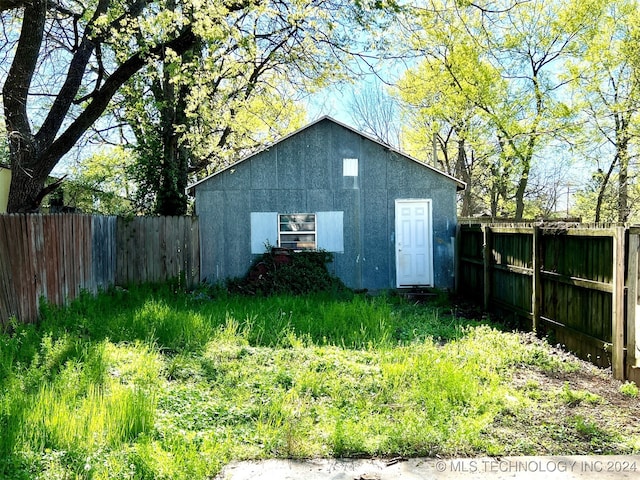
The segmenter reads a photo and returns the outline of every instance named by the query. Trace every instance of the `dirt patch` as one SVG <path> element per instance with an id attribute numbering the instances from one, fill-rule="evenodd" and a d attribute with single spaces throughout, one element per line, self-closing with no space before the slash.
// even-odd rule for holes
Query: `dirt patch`
<path id="1" fill-rule="evenodd" d="M 531 402 L 500 416 L 486 432 L 489 436 L 494 435 L 513 448 L 513 453 L 526 454 L 635 454 L 640 448 L 640 399 L 621 393 L 620 388 L 623 382 L 613 379 L 610 370 L 599 368 L 559 348 L 551 347 L 552 353 L 566 368 L 546 370 L 524 364 L 512 374 L 511 380 L 516 390 Z M 526 342 L 542 342 L 531 335 L 524 335 Z"/>
<path id="2" fill-rule="evenodd" d="M 513 379 L 515 385 L 522 385 L 528 381 L 538 381 L 549 390 L 564 388 L 567 384 L 570 389 L 590 392 L 603 398 L 606 405 L 622 407 L 634 411 L 636 416 L 640 415 L 640 398 L 633 398 L 620 392 L 622 381 L 613 379 L 611 369 L 602 369 L 586 361 L 580 359 L 574 355 L 557 347 L 547 347 L 561 362 L 576 365 L 575 371 L 551 371 L 547 372 L 531 367 L 521 369 L 514 374 Z M 543 342 L 528 334 L 523 334 L 528 342 Z"/>

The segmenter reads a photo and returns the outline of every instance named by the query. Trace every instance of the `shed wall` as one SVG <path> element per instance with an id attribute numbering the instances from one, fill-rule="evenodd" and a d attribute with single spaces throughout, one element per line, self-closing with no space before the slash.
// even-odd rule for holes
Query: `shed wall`
<path id="1" fill-rule="evenodd" d="M 196 210 L 200 220 L 202 260 L 201 271 L 203 278 L 212 282 L 245 275 L 252 261 L 250 219 L 251 212 L 308 213 L 324 211 L 344 211 L 344 253 L 336 253 L 329 269 L 352 288 L 384 289 L 395 287 L 395 199 L 431 199 L 433 203 L 434 282 L 436 287 L 449 288 L 453 287 L 453 242 L 456 224 L 456 185 L 454 181 L 329 120 L 325 120 L 311 126 L 205 181 L 196 186 Z M 359 158 L 359 176 L 343 177 L 343 158 Z"/>

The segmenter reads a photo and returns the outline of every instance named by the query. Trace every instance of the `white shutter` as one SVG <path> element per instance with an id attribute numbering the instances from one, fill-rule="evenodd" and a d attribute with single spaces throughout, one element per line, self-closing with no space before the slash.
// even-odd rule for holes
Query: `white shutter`
<path id="1" fill-rule="evenodd" d="M 268 244 L 276 247 L 278 243 L 278 216 L 277 212 L 251 212 L 251 254 L 261 254 L 265 252 L 265 245 Z"/>
<path id="2" fill-rule="evenodd" d="M 338 253 L 344 253 L 343 224 L 343 211 L 335 211 L 333 212 L 317 212 L 316 216 L 317 248 L 331 252 Z"/>

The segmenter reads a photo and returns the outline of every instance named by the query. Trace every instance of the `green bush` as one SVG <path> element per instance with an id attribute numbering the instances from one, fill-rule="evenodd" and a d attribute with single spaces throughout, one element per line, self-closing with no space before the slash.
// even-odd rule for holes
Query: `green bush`
<path id="1" fill-rule="evenodd" d="M 330 252 L 322 251 L 306 251 L 296 252 L 289 250 L 273 248 L 260 256 L 255 260 L 244 278 L 231 280 L 226 284 L 229 291 L 233 293 L 268 296 L 278 294 L 292 294 L 297 295 L 310 293 L 330 291 L 339 292 L 348 290 L 342 282 L 328 271 L 327 264 L 333 262 L 333 256 Z"/>

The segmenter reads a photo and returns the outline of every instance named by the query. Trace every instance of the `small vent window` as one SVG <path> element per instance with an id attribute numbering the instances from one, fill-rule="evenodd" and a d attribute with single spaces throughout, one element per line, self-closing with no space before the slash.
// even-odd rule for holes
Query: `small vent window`
<path id="1" fill-rule="evenodd" d="M 343 176 L 348 177 L 358 177 L 358 158 L 343 158 Z"/>

